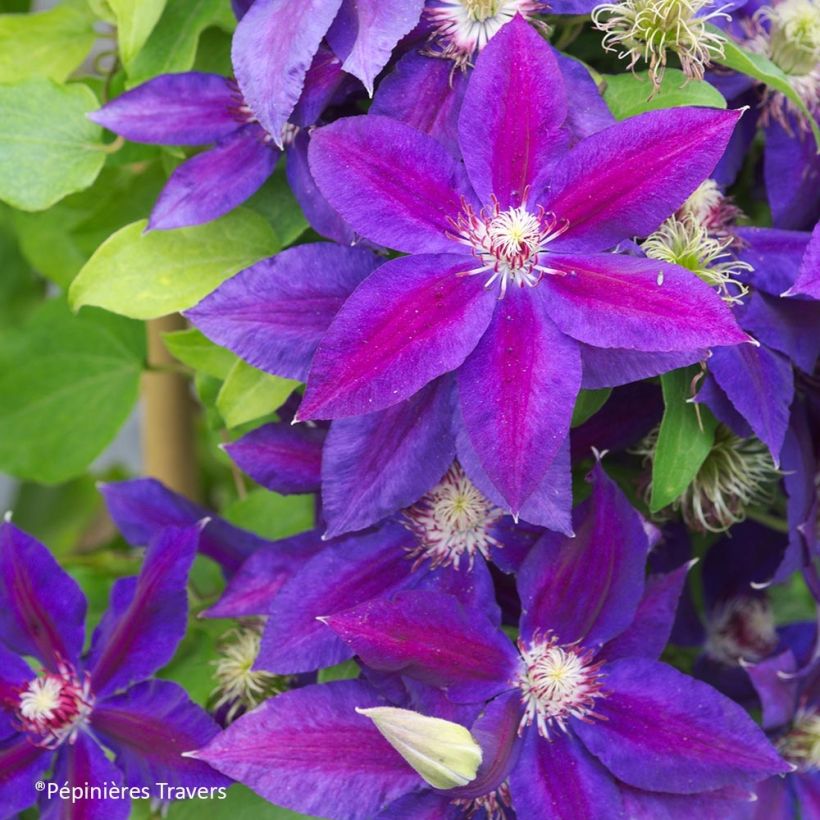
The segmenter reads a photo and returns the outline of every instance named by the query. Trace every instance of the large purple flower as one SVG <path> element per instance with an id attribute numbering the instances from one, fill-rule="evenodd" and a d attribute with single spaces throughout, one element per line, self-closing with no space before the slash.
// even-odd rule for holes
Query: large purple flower
<path id="1" fill-rule="evenodd" d="M 561 128 L 568 107 L 552 50 L 518 17 L 498 34 L 480 56 L 469 83 L 459 124 L 464 168 L 439 143 L 400 123 L 376 115 L 342 120 L 315 133 L 310 152 L 311 170 L 327 199 L 357 231 L 372 241 L 411 254 L 384 264 L 359 286 L 337 315 L 314 358 L 299 418 L 338 418 L 376 411 L 406 400 L 440 374 L 458 369 L 459 416 L 464 434 L 458 456 L 471 476 L 471 462 L 477 463 L 515 514 L 534 493 L 566 439 L 572 408 L 582 380 L 582 347 L 644 353 L 648 374 L 670 367 L 670 357 L 693 361 L 699 348 L 748 341 L 727 309 L 705 284 L 677 266 L 603 251 L 635 235 L 646 235 L 685 200 L 718 160 L 740 113 L 697 109 L 652 112 L 595 133 L 564 154 Z"/>
<path id="2" fill-rule="evenodd" d="M 200 526 L 167 529 L 150 544 L 139 576 L 118 580 L 112 590 L 110 607 L 95 630 L 87 656 L 83 654 L 86 599 L 74 580 L 62 570 L 44 546 L 8 522 L 0 525 L 0 817 L 10 817 L 36 802 L 35 781 L 56 761 L 54 779 L 73 785 L 145 787 L 154 798 L 157 782 L 189 788 L 226 786 L 230 782 L 199 761 L 182 757 L 183 753 L 202 745 L 217 733 L 220 727 L 173 682 L 150 679 L 153 673 L 170 661 L 187 627 L 186 577 L 196 552 Z M 128 817 L 130 801 L 120 799 L 86 800 L 73 804 L 43 794 L 40 805 L 45 817 Z M 42 665 L 37 673 L 22 659 L 30 657 Z M 114 752 L 112 763 L 100 744 Z"/>

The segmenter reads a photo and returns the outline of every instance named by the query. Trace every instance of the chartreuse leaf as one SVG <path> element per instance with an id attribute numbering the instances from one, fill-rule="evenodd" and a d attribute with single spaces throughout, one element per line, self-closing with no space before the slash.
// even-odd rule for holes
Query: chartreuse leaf
<path id="1" fill-rule="evenodd" d="M 237 360 L 234 354 L 210 341 L 198 330 L 192 328 L 185 330 L 170 332 L 163 335 L 164 343 L 171 354 L 182 363 L 195 370 L 218 379 L 226 379 Z"/>
<path id="2" fill-rule="evenodd" d="M 0 18 L 0 83 L 14 83 L 36 76 L 48 77 L 57 81 L 64 81 L 74 69 L 81 64 L 95 41 L 96 35 L 93 29 L 94 17 L 86 0 L 68 0 L 47 11 L 30 14 L 3 14 Z"/>
<path id="3" fill-rule="evenodd" d="M 697 406 L 687 401 L 692 395 L 692 380 L 698 372 L 698 368 L 684 368 L 662 375 L 661 381 L 665 407 L 657 442 L 652 468 L 652 489 L 649 510 L 656 512 L 670 504 L 681 495 L 700 469 L 714 442 L 716 420 L 705 406 Z"/>
<path id="4" fill-rule="evenodd" d="M 199 37 L 208 26 L 231 27 L 234 22 L 229 3 L 222 0 L 174 0 L 168 2 L 162 15 L 141 51 L 128 67 L 129 87 L 139 84 L 156 75 L 190 70 L 194 65 Z"/>
<path id="5" fill-rule="evenodd" d="M 120 56 L 126 68 L 130 65 L 141 50 L 161 16 L 166 4 L 166 0 L 107 0 L 109 6 L 114 14 L 117 27 L 117 38 Z"/>
<path id="6" fill-rule="evenodd" d="M 284 496 L 258 487 L 228 506 L 223 512 L 224 517 L 233 524 L 256 533 L 264 538 L 275 540 L 288 537 L 311 529 L 315 522 L 315 511 L 314 498 L 311 494 Z"/>
<path id="7" fill-rule="evenodd" d="M 86 113 L 98 107 L 97 97 L 83 84 L 61 86 L 49 79 L 35 78 L 14 85 L 0 86 L 0 199 L 22 210 L 33 211 L 45 209 L 69 194 L 89 187 L 95 180 L 105 161 L 104 147 L 101 143 L 102 129 L 85 117 Z"/>
<path id="8" fill-rule="evenodd" d="M 801 97 L 792 86 L 787 75 L 765 55 L 748 51 L 730 39 L 719 29 L 710 25 L 711 32 L 724 38 L 724 56 L 713 56 L 714 62 L 761 81 L 769 87 L 784 94 L 803 114 L 810 125 L 819 151 L 820 151 L 820 127 Z"/>
<path id="9" fill-rule="evenodd" d="M 202 820 L 204 815 L 210 820 L 310 820 L 309 816 L 296 813 L 271 804 L 242 785 L 236 784 L 229 787 L 225 800 L 218 797 L 214 799 L 174 800 L 168 805 L 167 820 Z M 135 806 L 142 804 L 147 807 L 150 801 L 136 801 Z M 134 812 L 134 820 L 140 820 L 139 816 Z M 143 820 L 147 820 L 149 815 L 145 815 Z"/>
<path id="10" fill-rule="evenodd" d="M 605 388 L 596 390 L 581 390 L 577 397 L 572 417 L 571 425 L 573 428 L 579 426 L 600 410 L 608 399 L 612 392 L 611 388 Z"/>
<path id="11" fill-rule="evenodd" d="M 280 244 L 272 229 L 261 215 L 247 209 L 238 209 L 215 221 L 196 227 L 145 233 L 146 220 L 130 224 L 115 233 L 100 246 L 72 283 L 69 296 L 72 306 L 76 309 L 86 305 L 94 305 L 132 318 L 151 319 L 192 306 L 232 275 L 279 250 Z"/>
<path id="12" fill-rule="evenodd" d="M 248 200 L 247 205 L 265 216 L 274 227 L 284 247 L 291 245 L 309 227 L 303 213 L 288 184 L 281 162 L 274 173 L 252 198 Z"/>
<path id="13" fill-rule="evenodd" d="M 136 403 L 144 351 L 144 329 L 138 324 L 97 311 L 90 311 L 78 317 L 73 315 L 62 300 L 53 300 L 44 304 L 18 333 L 4 337 L 0 346 L 0 470 L 19 477 L 47 483 L 63 481 L 82 473 L 112 439 Z"/>
<path id="14" fill-rule="evenodd" d="M 628 73 L 613 75 L 602 75 L 605 82 L 604 98 L 614 117 L 621 120 L 647 111 L 692 105 L 717 108 L 726 108 L 726 101 L 717 89 L 705 81 L 688 80 L 683 72 L 677 69 L 666 69 L 660 89 L 656 94 L 652 95 L 653 86 L 648 72 Z"/>
<path id="15" fill-rule="evenodd" d="M 300 382 L 271 375 L 255 368 L 241 360 L 237 360 L 231 369 L 217 397 L 216 406 L 229 428 L 235 427 L 273 413 L 280 408 Z"/>

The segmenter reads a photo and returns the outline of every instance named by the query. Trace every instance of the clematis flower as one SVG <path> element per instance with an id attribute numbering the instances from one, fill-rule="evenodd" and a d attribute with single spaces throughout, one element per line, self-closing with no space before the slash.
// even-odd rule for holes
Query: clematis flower
<path id="1" fill-rule="evenodd" d="M 650 233 L 685 200 L 715 165 L 740 113 L 690 108 L 653 112 L 617 124 L 585 139 L 564 155 L 560 130 L 567 110 L 562 81 L 550 48 L 518 17 L 489 42 L 472 73 L 460 120 L 460 141 L 467 174 L 439 143 L 400 123 L 377 116 L 343 119 L 314 133 L 310 154 L 311 168 L 322 192 L 353 228 L 373 242 L 411 254 L 383 264 L 357 288 L 338 313 L 313 359 L 299 419 L 352 417 L 387 408 L 407 399 L 444 372 L 457 371 L 459 428 L 458 458 L 472 479 L 480 468 L 514 514 L 520 513 L 564 445 L 574 402 L 582 383 L 582 345 L 613 351 L 613 378 L 618 379 L 617 354 L 623 351 L 641 364 L 646 375 L 669 369 L 670 360 L 695 361 L 702 347 L 748 341 L 729 311 L 706 285 L 675 265 L 605 252 L 621 240 Z"/>
<path id="2" fill-rule="evenodd" d="M 170 661 L 187 628 L 186 578 L 196 552 L 200 526 L 166 529 L 149 547 L 139 576 L 118 580 L 113 587 L 110 606 L 93 635 L 88 653 L 83 655 L 86 601 L 79 587 L 60 567 L 44 546 L 8 522 L 0 525 L 0 808 L 0 817 L 12 817 L 36 801 L 35 781 L 55 762 L 53 779 L 73 785 L 146 787 L 153 793 L 156 782 L 166 782 L 172 787 L 224 787 L 230 782 L 201 762 L 181 757 L 183 753 L 208 741 L 220 730 L 217 724 L 174 682 L 150 679 L 153 673 Z M 129 816 L 129 801 L 115 798 L 93 799 L 71 805 L 42 795 L 40 806 L 44 817 L 102 816 L 121 819 Z M 41 667 L 35 672 L 23 658 L 34 658 Z"/>
<path id="3" fill-rule="evenodd" d="M 186 160 L 173 172 L 151 212 L 148 230 L 163 230 L 201 224 L 225 214 L 252 196 L 273 173 L 283 151 L 287 156 L 287 179 L 309 222 L 320 233 L 346 243 L 353 239 L 350 231 L 316 191 L 307 167 L 307 127 L 314 124 L 330 102 L 346 94 L 345 79 L 338 60 L 327 48 L 320 48 L 309 70 L 298 108 L 276 133 L 265 130 L 254 110 L 247 103 L 235 81 L 219 75 L 199 72 L 160 75 L 110 101 L 99 110 L 88 115 L 91 120 L 134 142 L 167 145 L 201 145 L 216 143 L 213 147 Z"/>
<path id="4" fill-rule="evenodd" d="M 644 570 L 649 542 L 640 517 L 598 466 L 594 470 L 593 496 L 580 507 L 578 535 L 574 540 L 547 534 L 534 546 L 517 575 L 523 610 L 518 649 L 482 610 L 463 606 L 453 596 L 433 591 L 406 590 L 325 619 L 375 674 L 402 675 L 407 685 L 438 688 L 455 704 L 479 704 L 490 721 L 483 732 L 471 729 L 492 764 L 494 780 L 475 785 L 471 797 L 508 794 L 517 817 L 537 818 L 567 815 L 589 817 L 619 816 L 623 806 L 622 786 L 659 802 L 720 800 L 770 775 L 789 770 L 745 712 L 738 705 L 656 660 L 666 642 L 687 566 L 644 586 Z M 410 787 L 387 768 L 359 765 L 361 758 L 374 759 L 375 745 L 362 734 L 341 726 L 342 704 L 302 691 L 302 714 L 323 715 L 318 724 L 328 727 L 325 738 L 335 749 L 322 768 L 315 752 L 271 772 L 270 765 L 248 765 L 242 748 L 289 735 L 305 721 L 294 717 L 295 698 L 288 704 L 275 700 L 240 720 L 197 755 L 273 799 L 288 800 L 291 807 L 336 817 L 374 816 L 377 806 L 401 796 L 405 816 L 422 816 L 421 809 L 435 802 L 431 793 Z M 338 777 L 351 766 L 358 785 L 351 793 L 367 795 L 360 805 L 337 806 Z M 387 805 L 383 817 L 400 816 L 397 806 Z M 348 708 L 367 706 L 349 695 Z M 308 698 L 316 698 L 317 707 L 307 711 Z M 438 791 L 439 805 L 452 801 Z M 304 779 L 310 771 L 323 774 Z"/>

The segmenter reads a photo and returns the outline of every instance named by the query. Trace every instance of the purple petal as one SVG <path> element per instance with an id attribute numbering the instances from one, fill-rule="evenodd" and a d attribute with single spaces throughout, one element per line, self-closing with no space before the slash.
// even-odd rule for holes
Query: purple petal
<path id="1" fill-rule="evenodd" d="M 436 377 L 457 368 L 475 347 L 490 322 L 497 301 L 472 279 L 457 276 L 471 264 L 468 256 L 451 254 L 400 257 L 382 265 L 357 289 L 337 315 L 319 347 L 312 364 L 306 392 L 298 417 L 302 419 L 359 415 L 383 409 L 410 397 Z"/>
<path id="2" fill-rule="evenodd" d="M 562 644 L 582 641 L 588 646 L 605 642 L 622 632 L 631 624 L 643 592 L 643 578 L 649 544 L 642 520 L 617 486 L 606 475 L 598 463 L 593 470 L 593 495 L 576 510 L 576 538 L 570 538 L 546 533 L 530 552 L 518 575 L 518 586 L 523 608 L 521 635 L 529 640 L 537 630 L 553 630 Z"/>
<path id="3" fill-rule="evenodd" d="M 281 133 L 299 99 L 307 72 L 319 48 L 321 40 L 329 28 L 343 0 L 256 0 L 237 26 L 232 43 L 232 60 L 235 73 L 246 102 L 265 130 L 281 145 Z"/>
<path id="4" fill-rule="evenodd" d="M 270 490 L 285 495 L 318 492 L 321 485 L 321 470 L 322 448 L 325 437 L 325 429 L 303 425 L 295 426 L 279 422 L 263 425 L 225 447 L 232 460 L 255 481 Z"/>
<path id="5" fill-rule="evenodd" d="M 446 148 L 434 139 L 401 122 L 377 114 L 340 120 L 315 132 L 312 138 L 309 155 L 311 169 L 319 187 L 332 206 L 363 236 L 381 245 L 410 253 L 444 253 L 457 249 L 457 245 L 446 235 L 453 229 L 448 219 L 456 218 L 462 209 L 461 194 L 469 191 L 463 170 Z"/>
<path id="6" fill-rule="evenodd" d="M 419 580 L 414 589 L 429 590 L 450 595 L 458 599 L 467 610 L 481 611 L 498 627 L 501 623 L 501 610 L 496 601 L 494 581 L 486 562 L 479 558 L 471 568 L 462 560 L 460 564 L 454 566 L 446 565 L 435 568 L 423 567 L 416 571 L 416 576 Z"/>
<path id="7" fill-rule="evenodd" d="M 556 249 L 594 251 L 610 248 L 621 240 L 649 235 L 667 217 L 674 212 L 709 174 L 722 154 L 741 112 L 692 108 L 678 108 L 648 112 L 618 123 L 583 140 L 556 166 L 550 193 L 544 206 L 569 223 L 569 230 L 552 243 Z"/>
<path id="8" fill-rule="evenodd" d="M 813 230 L 810 242 L 803 257 L 797 278 L 788 295 L 806 295 L 820 300 L 820 222 Z"/>
<path id="9" fill-rule="evenodd" d="M 77 583 L 62 569 L 47 548 L 30 536 L 7 521 L 0 524 L 0 639 L 11 649 L 21 655 L 35 657 L 53 671 L 62 663 L 76 664 L 84 643 L 85 631 L 86 599 Z"/>
<path id="10" fill-rule="evenodd" d="M 520 206 L 525 200 L 529 188 L 534 198 L 542 193 L 544 173 L 556 153 L 563 148 L 564 136 L 560 130 L 567 113 L 567 101 L 561 74 L 550 46 L 521 16 L 517 15 L 510 23 L 504 26 L 482 51 L 470 78 L 459 121 L 459 141 L 469 177 L 475 191 L 482 203 L 489 203 L 494 194 L 502 209 Z"/>
<path id="11" fill-rule="evenodd" d="M 379 670 L 400 671 L 406 676 L 434 686 L 446 686 L 449 698 L 457 702 L 476 702 L 485 700 L 508 689 L 520 662 L 511 642 L 479 611 L 467 611 L 454 596 L 429 591 L 412 590 L 398 593 L 388 599 L 378 599 L 326 619 L 327 623 L 367 665 Z"/>
<path id="12" fill-rule="evenodd" d="M 709 371 L 736 409 L 750 425 L 755 435 L 766 444 L 777 464 L 789 421 L 789 410 L 794 396 L 794 382 L 791 366 L 786 359 L 762 346 L 741 345 L 734 347 L 717 347 L 708 362 Z"/>
<path id="13" fill-rule="evenodd" d="M 612 660 L 628 657 L 639 657 L 657 660 L 660 656 L 669 640 L 675 622 L 681 595 L 691 565 L 688 563 L 669 573 L 649 575 L 643 597 L 638 606 L 632 624 L 603 648 L 600 656 Z"/>
<path id="14" fill-rule="evenodd" d="M 800 679 L 795 675 L 797 665 L 793 652 L 789 649 L 784 652 L 756 663 L 743 665 L 759 697 L 762 708 L 762 726 L 768 730 L 776 729 L 790 723 L 793 719 L 798 705 L 798 696 L 800 688 Z"/>
<path id="15" fill-rule="evenodd" d="M 34 745 L 26 734 L 16 734 L 10 738 L 0 742 L 0 808 L 2 818 L 14 818 L 17 814 L 36 802 L 38 794 L 34 787 L 34 782 L 47 770 L 54 752 Z"/>
<path id="16" fill-rule="evenodd" d="M 88 115 L 89 119 L 134 142 L 174 145 L 203 145 L 220 140 L 241 127 L 242 119 L 237 110 L 241 104 L 237 90 L 227 78 L 218 75 L 194 72 L 158 76 L 112 100 L 99 110 Z"/>
<path id="17" fill-rule="evenodd" d="M 192 702 L 182 687 L 170 681 L 152 680 L 136 685 L 123 693 L 98 702 L 92 714 L 91 725 L 102 741 L 116 753 L 116 765 L 125 773 L 125 781 L 130 785 L 154 787 L 157 782 L 165 782 L 173 787 L 228 786 L 228 780 L 202 762 L 182 755 L 203 746 L 219 732 L 219 726 L 203 709 Z"/>
<path id="18" fill-rule="evenodd" d="M 395 591 L 411 581 L 412 563 L 404 550 L 413 544 L 413 537 L 401 525 L 389 523 L 375 532 L 364 535 L 354 535 L 330 543 L 285 584 L 273 600 L 270 608 L 257 662 L 258 667 L 272 672 L 286 674 L 310 671 L 339 663 L 353 654 L 337 635 L 317 618 L 334 614 Z"/>
<path id="19" fill-rule="evenodd" d="M 395 47 L 401 38 L 415 27 L 421 14 L 424 0 L 344 0 L 338 15 L 328 33 L 328 41 L 336 54 L 343 60 L 343 70 L 357 77 L 372 96 L 375 78 L 387 64 Z"/>
<path id="20" fill-rule="evenodd" d="M 534 731 L 528 731 L 520 760 L 509 781 L 516 815 L 521 818 L 549 818 L 553 820 L 576 820 L 580 818 L 601 818 L 622 816 L 620 795 L 612 777 L 584 748 L 575 738 L 568 734 L 561 734 L 550 742 L 543 739 Z"/>
<path id="21" fill-rule="evenodd" d="M 344 86 L 347 76 L 342 70 L 341 61 L 323 42 L 319 47 L 307 72 L 303 89 L 299 101 L 293 111 L 290 120 L 293 124 L 304 127 L 312 126 L 318 121 L 325 109 Z"/>
<path id="22" fill-rule="evenodd" d="M 170 661 L 186 631 L 188 615 L 187 586 L 188 573 L 195 557 L 201 528 L 197 527 L 165 529 L 153 539 L 148 547 L 139 576 L 116 581 L 111 592 L 110 606 L 94 633 L 88 666 L 91 673 L 92 690 L 98 695 L 117 690 L 135 681 L 145 679 Z"/>
<path id="23" fill-rule="evenodd" d="M 380 83 L 368 113 L 376 115 L 382 115 L 402 122 L 438 140 L 456 157 L 460 155 L 458 143 L 458 118 L 467 85 L 467 76 L 464 72 L 454 71 L 450 61 L 423 56 L 414 50 L 404 55 L 394 68 Z"/>
<path id="24" fill-rule="evenodd" d="M 751 428 L 743 416 L 737 411 L 724 392 L 713 378 L 708 372 L 695 398 L 696 403 L 706 405 L 719 421 L 731 429 L 734 433 L 742 438 L 747 438 L 753 435 Z"/>
<path id="25" fill-rule="evenodd" d="M 820 816 L 820 777 L 816 771 L 808 771 L 810 772 L 796 774 L 791 780 L 797 801 L 800 818 L 808 818 Z"/>
<path id="26" fill-rule="evenodd" d="M 749 281 L 754 287 L 774 296 L 779 296 L 793 284 L 801 261 L 809 242 L 809 235 L 805 232 L 754 227 L 740 227 L 735 229 L 734 233 L 741 244 L 735 251 L 737 257 L 753 266 L 754 270 L 748 274 Z"/>
<path id="27" fill-rule="evenodd" d="M 303 813 L 342 820 L 369 820 L 386 804 L 423 786 L 423 781 L 385 740 L 370 719 L 357 713 L 355 709 L 384 705 L 368 684 L 354 680 L 315 685 L 284 693 L 240 718 L 208 745 L 197 752 L 197 756 L 272 802 Z"/>
<path id="28" fill-rule="evenodd" d="M 589 750 L 614 774 L 626 783 L 639 788 L 685 794 L 716 789 L 731 785 L 750 786 L 769 775 L 787 772 L 790 768 L 779 756 L 745 710 L 707 685 L 686 676 L 665 664 L 644 659 L 625 659 L 606 665 L 604 688 L 607 694 L 596 702 L 595 710 L 603 719 L 585 723 L 577 721 L 572 726 Z"/>
<path id="29" fill-rule="evenodd" d="M 273 172 L 280 153 L 264 142 L 264 132 L 256 125 L 248 125 L 220 140 L 215 147 L 185 161 L 174 171 L 157 200 L 149 220 L 148 230 L 165 230 L 202 224 L 222 216 L 241 204 L 257 191 Z"/>
<path id="30" fill-rule="evenodd" d="M 720 790 L 691 795 L 680 795 L 638 790 L 622 785 L 621 791 L 628 817 L 632 820 L 690 820 L 695 817 L 699 820 L 752 820 L 758 807 L 752 800 L 752 793 L 748 792 L 738 795 L 728 790 Z M 781 817 L 785 820 L 789 815 L 772 814 L 763 816 L 770 818 Z"/>
<path id="31" fill-rule="evenodd" d="M 373 820 L 452 820 L 452 810 L 451 799 L 447 793 L 441 793 L 430 790 L 425 790 L 407 794 L 386 806 Z"/>
<path id="32" fill-rule="evenodd" d="M 80 732 L 74 742 L 62 746 L 57 755 L 56 767 L 50 779 L 60 785 L 97 788 L 123 785 L 122 773 L 107 757 L 97 742 L 84 732 Z M 69 802 L 57 796 L 49 798 L 44 794 L 40 799 L 41 817 L 45 820 L 126 820 L 130 815 L 130 801 L 119 798 L 95 798 L 86 799 L 82 796 Z"/>
<path id="33" fill-rule="evenodd" d="M 530 292 L 512 292 L 499 304 L 489 328 L 460 371 L 458 383 L 461 414 L 466 431 L 484 470 L 515 516 L 520 512 L 523 504 L 535 491 L 568 434 L 572 409 L 580 387 L 581 363 L 577 346 L 558 331 L 547 316 L 542 301 Z"/>
<path id="34" fill-rule="evenodd" d="M 801 776 L 788 778 L 773 777 L 760 783 L 755 786 L 755 792 L 757 800 L 754 806 L 755 812 L 753 816 L 754 820 L 769 820 L 773 818 L 792 818 L 798 816 L 799 810 L 790 788 Z"/>
<path id="35" fill-rule="evenodd" d="M 378 266 L 379 259 L 367 250 L 342 247 L 328 242 L 296 246 L 247 268 L 225 282 L 186 314 L 193 324 L 214 342 L 230 350 L 257 368 L 276 375 L 305 381 L 314 352 L 337 312 L 357 286 Z"/>
<path id="36" fill-rule="evenodd" d="M 583 368 L 582 389 L 598 389 L 623 385 L 681 368 L 704 360 L 708 354 L 707 350 L 677 351 L 662 353 L 650 353 L 628 349 L 600 348 L 580 343 Z"/>
<path id="37" fill-rule="evenodd" d="M 160 531 L 166 527 L 194 525 L 204 518 L 211 516 L 200 536 L 199 551 L 216 561 L 229 573 L 234 572 L 250 554 L 270 543 L 250 532 L 240 529 L 217 517 L 204 508 L 169 490 L 156 480 L 144 478 L 100 485 L 100 491 L 104 497 L 108 509 L 118 528 L 129 543 L 138 546 L 144 546 Z"/>
<path id="38" fill-rule="evenodd" d="M 327 535 L 333 536 L 368 526 L 401 508 L 412 505 L 438 482 L 452 463 L 455 453 L 451 430 L 451 383 L 449 379 L 440 379 L 427 386 L 406 401 L 380 412 L 352 418 L 336 420 L 332 425 L 324 448 L 322 471 L 324 478 L 322 488 L 323 515 L 328 525 Z"/>
<path id="39" fill-rule="evenodd" d="M 611 253 L 584 255 L 550 254 L 547 263 L 564 274 L 546 276 L 541 285 L 547 292 L 550 316 L 564 333 L 595 347 L 635 349 L 649 352 L 688 351 L 698 348 L 747 342 L 749 338 L 738 325 L 731 310 L 709 286 L 689 271 L 678 266 L 643 258 Z"/>
<path id="40" fill-rule="evenodd" d="M 568 107 L 565 129 L 569 132 L 571 144 L 615 124 L 615 120 L 604 100 L 596 84 L 585 65 L 579 61 L 558 51 L 553 50 L 553 54 L 557 61 L 566 89 L 566 97 L 572 100 L 572 105 Z M 554 2 L 551 7 L 553 13 L 559 13 Z"/>
<path id="41" fill-rule="evenodd" d="M 226 589 L 219 601 L 204 613 L 209 618 L 232 618 L 257 615 L 266 615 L 273 599 L 285 583 L 291 578 L 317 553 L 327 548 L 327 544 L 321 540 L 321 531 L 313 530 L 268 544 L 250 555 L 230 580 Z"/>

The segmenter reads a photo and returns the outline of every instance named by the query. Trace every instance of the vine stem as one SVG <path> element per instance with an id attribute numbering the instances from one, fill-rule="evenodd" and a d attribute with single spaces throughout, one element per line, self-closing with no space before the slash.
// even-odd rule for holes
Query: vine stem
<path id="1" fill-rule="evenodd" d="M 200 497 L 200 484 L 197 463 L 194 425 L 196 406 L 192 397 L 188 378 L 174 369 L 176 362 L 164 345 L 162 333 L 186 328 L 185 320 L 177 314 L 147 321 L 148 367 L 142 377 L 143 426 L 142 441 L 144 472 L 162 482 L 171 489 L 195 501 Z"/>

